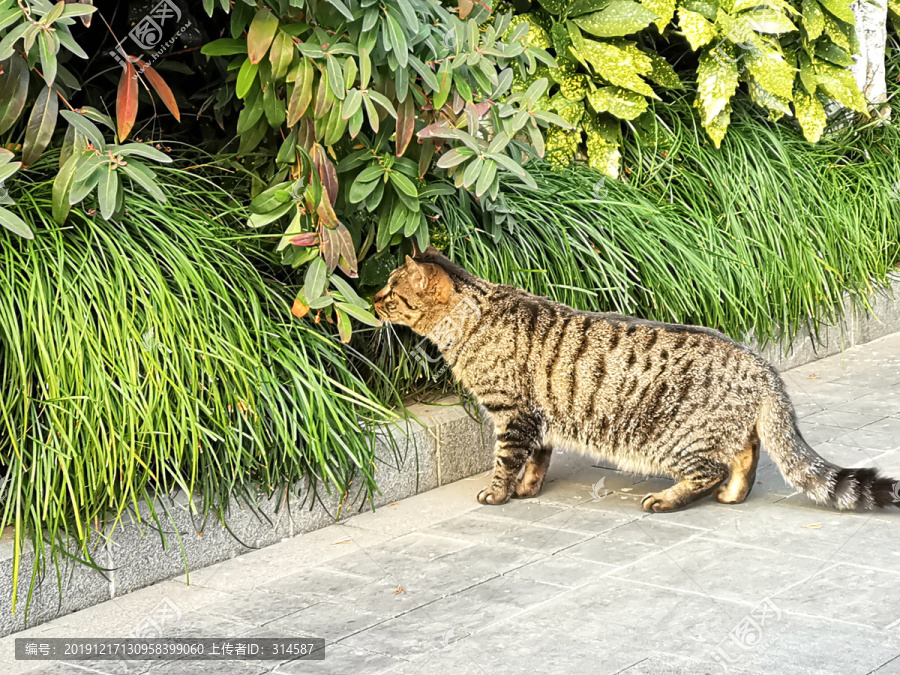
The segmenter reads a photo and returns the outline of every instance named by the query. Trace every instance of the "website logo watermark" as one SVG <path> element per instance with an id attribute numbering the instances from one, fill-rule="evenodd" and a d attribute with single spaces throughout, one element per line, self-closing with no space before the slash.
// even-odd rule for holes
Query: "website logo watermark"
<path id="1" fill-rule="evenodd" d="M 124 67 L 128 60 L 140 66 L 135 77 L 158 60 L 168 49 L 192 24 L 189 19 L 182 24 L 182 10 L 171 0 L 161 0 L 151 11 L 140 20 L 128 34 L 128 38 L 142 52 L 137 56 L 127 55 L 121 46 L 117 46 L 115 50 L 108 52 Z M 164 35 L 177 27 L 177 31 L 167 40 L 163 42 Z M 144 52 L 153 52 L 146 58 Z"/>
<path id="2" fill-rule="evenodd" d="M 764 633 L 781 619 L 781 609 L 771 600 L 767 597 L 749 612 L 730 632 L 727 637 L 720 642 L 714 654 L 714 659 L 722 667 L 723 672 L 727 672 L 730 665 L 734 665 L 741 660 L 742 652 L 749 652 L 760 646 Z"/>
<path id="3" fill-rule="evenodd" d="M 475 303 L 468 298 L 463 298 L 446 317 L 413 347 L 413 359 L 425 368 L 441 359 L 441 356 L 431 357 L 426 350 L 426 346 L 429 341 L 435 344 L 442 352 L 452 349 L 462 340 L 462 333 L 465 322 L 471 319 L 479 320 L 481 316 L 481 311 Z M 450 366 L 446 362 L 431 378 L 436 381 Z"/>

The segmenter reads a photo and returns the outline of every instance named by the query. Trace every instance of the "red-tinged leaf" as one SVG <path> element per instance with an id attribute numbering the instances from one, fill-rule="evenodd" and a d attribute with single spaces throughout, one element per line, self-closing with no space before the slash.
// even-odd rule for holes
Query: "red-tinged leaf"
<path id="1" fill-rule="evenodd" d="M 137 62 L 146 76 L 151 85 L 157 93 L 164 104 L 179 123 L 180 121 L 180 112 L 173 93 L 162 77 L 150 65 L 145 63 L 141 60 L 137 58 Z"/>
<path id="2" fill-rule="evenodd" d="M 396 123 L 396 156 L 400 157 L 404 154 L 413 135 L 415 128 L 415 108 L 413 96 L 407 96 L 404 100 L 398 107 Z"/>
<path id="3" fill-rule="evenodd" d="M 433 138 L 438 133 L 443 133 L 451 128 L 447 120 L 442 120 L 442 121 L 431 124 L 425 127 L 418 132 L 418 137 L 422 139 Z"/>
<path id="4" fill-rule="evenodd" d="M 316 206 L 316 211 L 321 223 L 325 225 L 326 229 L 332 229 L 338 226 L 340 223 L 332 207 L 326 190 L 323 185 L 323 199 Z"/>
<path id="5" fill-rule="evenodd" d="M 118 87 L 116 106 L 118 141 L 122 142 L 128 137 L 134 125 L 136 118 L 138 102 L 137 73 L 134 66 L 129 59 L 125 64 Z"/>
<path id="6" fill-rule="evenodd" d="M 319 244 L 319 240 L 318 233 L 314 232 L 307 232 L 295 236 L 290 240 L 292 245 L 303 247 L 315 246 Z"/>
<path id="7" fill-rule="evenodd" d="M 298 294 L 293 303 L 291 313 L 298 318 L 303 318 L 310 310 L 309 306 L 302 297 L 302 295 Z"/>
<path id="8" fill-rule="evenodd" d="M 422 142 L 422 147 L 418 163 L 418 175 L 421 180 L 430 167 L 436 150 L 435 142 L 431 140 L 426 140 Z"/>
<path id="9" fill-rule="evenodd" d="M 265 56 L 274 38 L 278 25 L 278 18 L 266 7 L 257 12 L 249 28 L 247 37 L 248 55 L 251 63 L 258 64 Z"/>
<path id="10" fill-rule="evenodd" d="M 459 16 L 460 19 L 465 20 L 468 16 L 474 7 L 474 0 L 458 0 Z"/>
<path id="11" fill-rule="evenodd" d="M 352 326 L 348 315 L 335 308 L 335 311 L 337 319 L 337 325 L 340 337 L 342 343 L 347 343 L 350 341 L 352 333 Z"/>
<path id="12" fill-rule="evenodd" d="M 336 201 L 336 197 L 339 186 L 337 176 L 336 169 L 324 150 L 321 145 L 317 144 L 313 148 L 311 157 L 316 167 L 318 174 L 323 186 L 329 197 L 330 203 L 333 207 Z"/>

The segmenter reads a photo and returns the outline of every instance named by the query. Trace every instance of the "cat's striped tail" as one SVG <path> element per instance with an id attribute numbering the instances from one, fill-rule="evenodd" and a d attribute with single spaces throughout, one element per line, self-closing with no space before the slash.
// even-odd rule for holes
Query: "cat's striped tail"
<path id="1" fill-rule="evenodd" d="M 843 468 L 829 462 L 815 452 L 803 438 L 798 428 L 793 407 L 777 374 L 772 373 L 778 380 L 775 389 L 769 399 L 763 402 L 757 424 L 757 430 L 764 446 L 788 482 L 796 488 L 804 492 L 817 503 L 830 505 L 838 509 L 864 509 L 868 510 L 893 506 L 900 507 L 900 481 L 883 476 L 874 468 Z"/>

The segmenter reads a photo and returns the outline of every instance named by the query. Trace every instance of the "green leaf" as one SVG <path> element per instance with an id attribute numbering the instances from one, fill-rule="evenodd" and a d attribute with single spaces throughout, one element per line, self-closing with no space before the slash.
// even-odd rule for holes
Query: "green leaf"
<path id="1" fill-rule="evenodd" d="M 290 36 L 282 31 L 278 31 L 274 39 L 269 54 L 273 79 L 278 80 L 285 76 L 295 54 L 294 44 Z"/>
<path id="2" fill-rule="evenodd" d="M 6 133 L 20 117 L 28 95 L 30 70 L 26 62 L 16 53 L 9 62 L 9 71 L 0 81 L 0 127 L 0 133 Z"/>
<path id="3" fill-rule="evenodd" d="M 347 343 L 350 341 L 352 334 L 352 328 L 348 314 L 344 313 L 337 309 L 335 311 L 340 339 L 342 343 Z"/>
<path id="4" fill-rule="evenodd" d="M 639 76 L 652 72 L 652 65 L 650 59 L 633 44 L 622 40 L 621 47 L 610 43 L 586 40 L 578 52 L 580 58 L 587 60 L 600 75 L 611 83 L 654 98 L 658 98 L 650 86 Z"/>
<path id="5" fill-rule="evenodd" d="M 393 52 L 401 68 L 406 68 L 408 64 L 408 54 L 409 50 L 405 34 L 400 24 L 394 17 L 390 11 L 387 11 L 385 16 L 392 46 L 393 46 Z"/>
<path id="6" fill-rule="evenodd" d="M 16 42 L 25 35 L 26 31 L 33 26 L 30 22 L 26 21 L 16 26 L 0 40 L 0 61 L 5 61 L 13 55 Z"/>
<path id="7" fill-rule="evenodd" d="M 411 53 L 409 56 L 409 62 L 412 67 L 422 78 L 423 82 L 432 92 L 436 92 L 441 88 L 437 78 L 431 68 Z"/>
<path id="8" fill-rule="evenodd" d="M 657 14 L 651 11 L 641 4 L 632 0 L 611 0 L 608 6 L 600 11 L 576 17 L 571 20 L 585 32 L 600 37 L 612 37 L 623 36 L 640 31 L 659 18 Z"/>
<path id="9" fill-rule="evenodd" d="M 533 178 L 528 174 L 526 170 L 511 158 L 507 156 L 498 153 L 494 154 L 485 155 L 485 157 L 492 160 L 502 167 L 514 174 L 524 183 L 533 189 L 537 189 L 537 184 Z"/>
<path id="10" fill-rule="evenodd" d="M 335 302 L 335 306 L 350 316 L 367 325 L 375 327 L 380 327 L 382 324 L 372 313 L 355 305 L 343 302 Z"/>
<path id="11" fill-rule="evenodd" d="M 167 197 L 163 191 L 155 181 L 155 175 L 151 169 L 137 160 L 130 160 L 122 168 L 127 175 L 136 183 L 143 187 L 158 203 L 167 203 Z"/>
<path id="12" fill-rule="evenodd" d="M 51 86 L 56 77 L 57 69 L 56 46 L 50 33 L 46 31 L 41 31 L 39 38 L 39 51 L 42 68 L 42 73 L 47 86 Z"/>
<path id="13" fill-rule="evenodd" d="M 411 180 L 396 170 L 389 173 L 389 178 L 396 188 L 408 196 L 414 198 L 418 199 L 418 193 L 417 189 Z"/>
<path id="14" fill-rule="evenodd" d="M 346 95 L 346 89 L 342 86 L 343 78 L 343 72 L 340 64 L 336 58 L 330 54 L 326 54 L 326 68 L 328 72 L 328 82 L 332 92 L 338 99 L 343 100 Z"/>
<path id="15" fill-rule="evenodd" d="M 227 56 L 247 53 L 247 41 L 243 39 L 239 39 L 222 38 L 213 41 L 204 45 L 201 49 L 201 53 L 207 56 Z"/>
<path id="16" fill-rule="evenodd" d="M 52 216 L 54 221 L 61 225 L 65 222 L 68 213 L 71 207 L 69 200 L 69 193 L 73 184 L 77 168 L 79 163 L 84 157 L 84 152 L 72 154 L 66 161 L 55 177 L 52 188 Z"/>
<path id="17" fill-rule="evenodd" d="M 324 261 L 321 257 L 316 257 L 308 266 L 305 276 L 305 281 L 302 293 L 308 301 L 312 301 L 318 298 L 322 295 L 324 289 L 327 276 L 327 268 Z"/>
<path id="18" fill-rule="evenodd" d="M 242 99 L 245 97 L 256 78 L 259 66 L 255 64 L 248 58 L 243 63 L 238 74 L 235 92 L 238 97 Z"/>
<path id="19" fill-rule="evenodd" d="M 100 214 L 104 219 L 109 220 L 112 216 L 116 208 L 117 194 L 120 188 L 118 174 L 113 163 L 108 161 L 105 166 L 101 167 L 98 185 L 98 197 L 100 208 Z"/>
<path id="20" fill-rule="evenodd" d="M 29 227 L 21 218 L 5 208 L 0 207 L 0 225 L 11 231 L 15 234 L 26 239 L 33 239 L 34 235 Z"/>
<path id="21" fill-rule="evenodd" d="M 58 98 L 55 90 L 48 86 L 41 89 L 27 124 L 22 157 L 23 164 L 27 166 L 34 163 L 40 156 L 49 143 L 56 126 L 58 111 Z"/>
<path id="22" fill-rule="evenodd" d="M 340 0 L 324 0 L 329 4 L 336 8 L 344 17 L 351 21 L 354 20 L 354 16 L 348 7 Z"/>
<path id="23" fill-rule="evenodd" d="M 358 307 L 365 310 L 369 307 L 368 303 L 357 295 L 357 294 L 350 285 L 342 278 L 335 274 L 330 277 L 331 282 L 343 297 L 345 301 Z"/>
<path id="24" fill-rule="evenodd" d="M 816 63 L 818 73 L 817 78 L 818 84 L 829 97 L 837 101 L 847 108 L 863 113 L 867 113 L 867 104 L 865 98 L 859 89 L 852 72 L 844 68 L 823 62 Z"/>
<path id="25" fill-rule="evenodd" d="M 475 186 L 475 192 L 477 197 L 482 197 L 491 186 L 497 173 L 497 163 L 487 158 L 484 162 Z"/>
<path id="26" fill-rule="evenodd" d="M 150 145 L 141 143 L 130 143 L 123 145 L 109 146 L 114 155 L 121 157 L 125 157 L 130 155 L 134 155 L 156 161 L 162 163 L 171 163 L 173 160 L 169 155 L 157 149 Z"/>
<path id="27" fill-rule="evenodd" d="M 366 182 L 360 180 L 359 175 L 353 182 L 348 193 L 348 199 L 350 203 L 355 204 L 364 201 L 375 189 L 380 182 L 374 180 Z"/>

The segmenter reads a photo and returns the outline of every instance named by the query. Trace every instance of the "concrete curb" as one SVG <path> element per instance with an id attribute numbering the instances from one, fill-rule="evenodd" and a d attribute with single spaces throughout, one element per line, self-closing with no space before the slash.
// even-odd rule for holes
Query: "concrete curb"
<path id="1" fill-rule="evenodd" d="M 36 580 L 27 617 L 24 610 L 34 555 L 28 550 L 22 558 L 18 610 L 12 614 L 13 546 L 9 530 L 0 539 L 0 637 L 97 604 L 199 568 L 333 524 L 341 506 L 337 495 L 320 495 L 320 501 L 311 504 L 309 486 L 300 485 L 287 500 L 284 495 L 258 503 L 258 509 L 231 507 L 222 522 L 214 516 L 204 521 L 198 517 L 199 508 L 181 495 L 139 506 L 140 514 L 127 514 L 120 523 L 95 534 L 89 553 L 102 571 L 71 562 L 60 562 L 61 595 L 58 591 L 57 571 L 49 564 L 42 578 Z M 414 405 L 409 410 L 419 421 L 410 423 L 404 428 L 386 429 L 376 441 L 376 463 L 381 493 L 373 501 L 376 508 L 489 469 L 492 462 L 493 432 L 490 426 L 475 419 L 451 399 L 447 405 Z M 804 329 L 788 348 L 772 344 L 756 350 L 782 370 L 796 367 L 900 330 L 900 276 L 871 300 L 875 316 L 855 311 L 847 299 L 843 318 L 836 326 L 820 326 L 818 340 Z M 343 511 L 341 520 L 369 507 L 356 494 L 347 502 L 358 506 Z M 395 457 L 387 433 L 391 436 L 399 452 Z M 159 527 L 151 516 L 156 512 Z"/>

